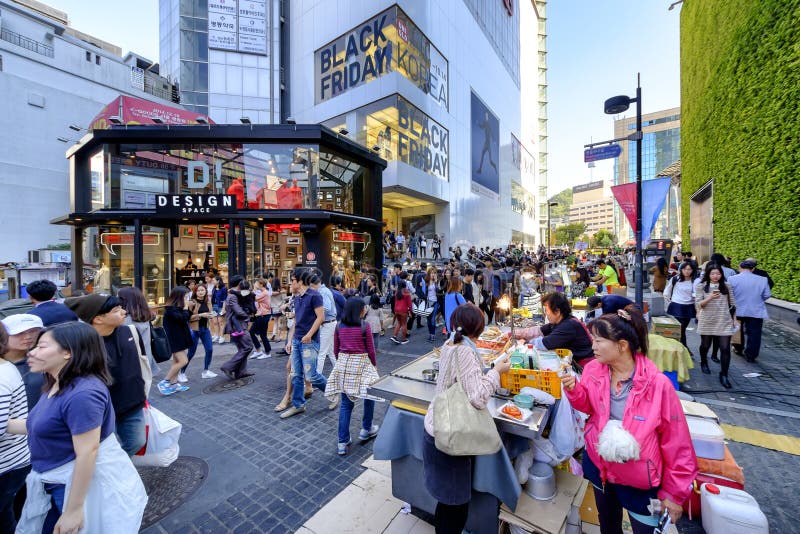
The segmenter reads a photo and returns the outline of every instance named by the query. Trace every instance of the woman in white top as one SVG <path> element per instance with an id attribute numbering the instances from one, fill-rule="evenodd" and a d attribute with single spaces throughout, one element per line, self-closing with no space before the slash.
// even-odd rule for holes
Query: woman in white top
<path id="1" fill-rule="evenodd" d="M 686 341 L 686 330 L 692 319 L 696 318 L 695 299 L 696 271 L 694 265 L 689 262 L 684 262 L 680 267 L 678 274 L 668 282 L 664 292 L 664 297 L 668 303 L 667 314 L 671 315 L 681 324 L 681 343 L 688 348 Z"/>

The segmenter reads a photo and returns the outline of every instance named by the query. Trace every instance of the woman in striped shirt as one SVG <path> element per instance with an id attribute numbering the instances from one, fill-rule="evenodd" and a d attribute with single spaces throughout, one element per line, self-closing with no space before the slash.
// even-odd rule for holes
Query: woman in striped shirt
<path id="1" fill-rule="evenodd" d="M 28 411 L 25 387 L 19 372 L 14 364 L 0 358 L 0 534 L 14 533 L 16 525 L 13 507 L 15 496 L 25 483 L 25 479 L 31 468 L 26 435 L 14 435 L 6 432 L 8 419 L 26 419 Z M 0 322 L 0 354 L 5 352 L 9 336 L 4 326 Z"/>
<path id="2" fill-rule="evenodd" d="M 709 264 L 706 268 L 701 282 L 697 285 L 695 300 L 697 308 L 697 331 L 701 336 L 700 354 L 701 360 L 701 369 L 703 373 L 710 374 L 707 358 L 708 351 L 714 341 L 719 346 L 721 356 L 721 370 L 719 377 L 721 384 L 727 389 L 732 387 L 728 377 L 728 371 L 731 356 L 730 351 L 731 340 L 734 325 L 730 310 L 735 304 L 733 292 L 725 279 L 721 266 L 714 264 Z M 720 361 L 712 355 L 712 361 Z"/>

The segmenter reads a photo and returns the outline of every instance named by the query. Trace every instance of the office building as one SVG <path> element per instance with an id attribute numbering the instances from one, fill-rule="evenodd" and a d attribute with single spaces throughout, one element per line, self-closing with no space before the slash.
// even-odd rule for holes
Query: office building
<path id="1" fill-rule="evenodd" d="M 642 181 L 653 179 L 662 171 L 672 164 L 680 160 L 680 108 L 673 108 L 642 115 L 643 144 L 642 149 Z M 653 229 L 651 238 L 662 238 L 675 239 L 680 233 L 680 183 L 673 183 L 670 187 L 663 210 Z M 615 161 L 615 185 L 636 181 L 636 141 L 621 142 L 622 153 Z M 626 217 L 616 205 L 615 210 L 616 234 L 621 244 L 634 239 L 634 233 Z M 614 138 L 624 138 L 635 132 L 636 121 L 635 116 L 614 120 Z"/>
<path id="2" fill-rule="evenodd" d="M 70 236 L 66 228 L 47 224 L 51 219 L 67 210 L 69 201 L 69 169 L 64 151 L 85 133 L 90 121 L 103 107 L 121 95 L 168 105 L 179 100 L 172 84 L 158 73 L 158 65 L 133 53 L 123 54 L 118 47 L 70 27 L 68 14 L 32 0 L 0 0 L 0 96 L 0 181 L 4 194 L 0 196 L 0 262 L 26 262 L 29 250 L 68 243 Z"/>
<path id="3" fill-rule="evenodd" d="M 569 223 L 581 222 L 586 224 L 586 233 L 590 236 L 594 235 L 598 230 L 603 229 L 614 232 L 614 202 L 608 184 L 603 181 L 596 181 L 573 187 L 573 199 L 570 207 L 569 218 Z"/>

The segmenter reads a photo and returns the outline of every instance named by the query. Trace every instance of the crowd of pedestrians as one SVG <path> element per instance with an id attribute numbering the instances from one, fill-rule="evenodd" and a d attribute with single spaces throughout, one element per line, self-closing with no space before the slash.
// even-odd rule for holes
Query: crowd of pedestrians
<path id="1" fill-rule="evenodd" d="M 545 290 L 548 255 L 541 249 L 534 253 L 514 246 L 503 249 L 468 249 L 464 263 L 452 248 L 449 261 L 392 263 L 381 273 L 366 269 L 346 288 L 342 274 L 335 271 L 326 285 L 317 269 L 296 268 L 285 290 L 276 276 L 251 280 L 233 275 L 228 282 L 210 274 L 203 283 L 173 288 L 167 299 L 162 323 L 171 351 L 168 368 L 154 390 L 164 396 L 189 390 L 187 369 L 200 346 L 204 349 L 202 380 L 219 376 L 212 369 L 214 345 L 232 342 L 237 350 L 219 369 L 231 381 L 249 376 L 248 360 L 272 358 L 273 342 L 285 340 L 287 388 L 275 410 L 283 420 L 304 413 L 315 388 L 324 393 L 330 410 L 338 409 L 337 454 L 346 455 L 352 442 L 349 429 L 355 402 L 364 402 L 359 441 L 374 439 L 379 427 L 373 423 L 374 405 L 366 390 L 376 379 L 382 334 L 398 345 L 407 343 L 415 330 L 425 329 L 428 341 L 444 340 L 441 374 L 454 378 L 455 362 L 445 362 L 472 345 L 485 324 L 504 321 L 497 304 L 507 292 L 516 305 Z M 117 296 L 90 294 L 55 302 L 56 285 L 44 279 L 27 285 L 34 309 L 2 319 L 0 339 L 0 532 L 12 532 L 18 520 L 22 532 L 75 532 L 82 525 L 117 521 L 114 532 L 140 521 L 147 495 L 129 459 L 146 444 L 144 410 L 153 377 L 161 373 L 151 346 L 155 314 L 138 288 L 123 288 Z M 701 267 L 685 252 L 670 265 L 660 260 L 653 268 L 654 288 L 668 300 L 668 312 L 680 322 L 682 343 L 693 318 L 697 323 L 702 373 L 710 373 L 709 361 L 720 364 L 719 380 L 726 389 L 732 349 L 753 362 L 759 355 L 760 339 L 772 282 L 752 258 L 742 261 L 736 273 L 718 253 Z M 647 352 L 638 313 L 623 296 L 609 295 L 589 301 L 608 319 L 588 328 L 573 316 L 568 296 L 583 296 L 590 285 L 619 285 L 621 265 L 601 257 L 598 262 L 577 267 L 570 295 L 550 291 L 541 298 L 548 325 L 517 332 L 540 349 L 570 348 L 582 368 L 625 373 L 633 366 L 632 389 L 652 371 L 638 359 Z M 457 475 L 464 466 L 426 443 L 426 486 L 440 500 L 436 521 L 458 525 L 465 516 L 461 494 L 438 478 L 441 467 Z M 401 234 L 385 242 L 412 257 L 441 248 L 443 238 Z M 465 385 L 477 408 L 498 377 L 476 375 Z M 591 411 L 595 399 L 581 385 L 566 381 L 569 399 Z M 612 354 L 597 350 L 604 340 L 627 343 L 625 351 Z M 599 497 L 601 515 L 616 516 L 615 501 Z M 604 461 L 590 453 L 584 472 L 595 473 Z M 431 422 L 426 419 L 426 430 L 432 435 Z"/>

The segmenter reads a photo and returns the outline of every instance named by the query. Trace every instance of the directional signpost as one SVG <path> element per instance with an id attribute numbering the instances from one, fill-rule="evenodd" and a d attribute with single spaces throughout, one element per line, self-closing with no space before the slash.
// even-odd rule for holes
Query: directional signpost
<path id="1" fill-rule="evenodd" d="M 617 144 L 610 144 L 586 149 L 584 152 L 584 161 L 586 163 L 600 160 L 614 158 L 618 157 L 621 153 L 621 146 Z"/>

